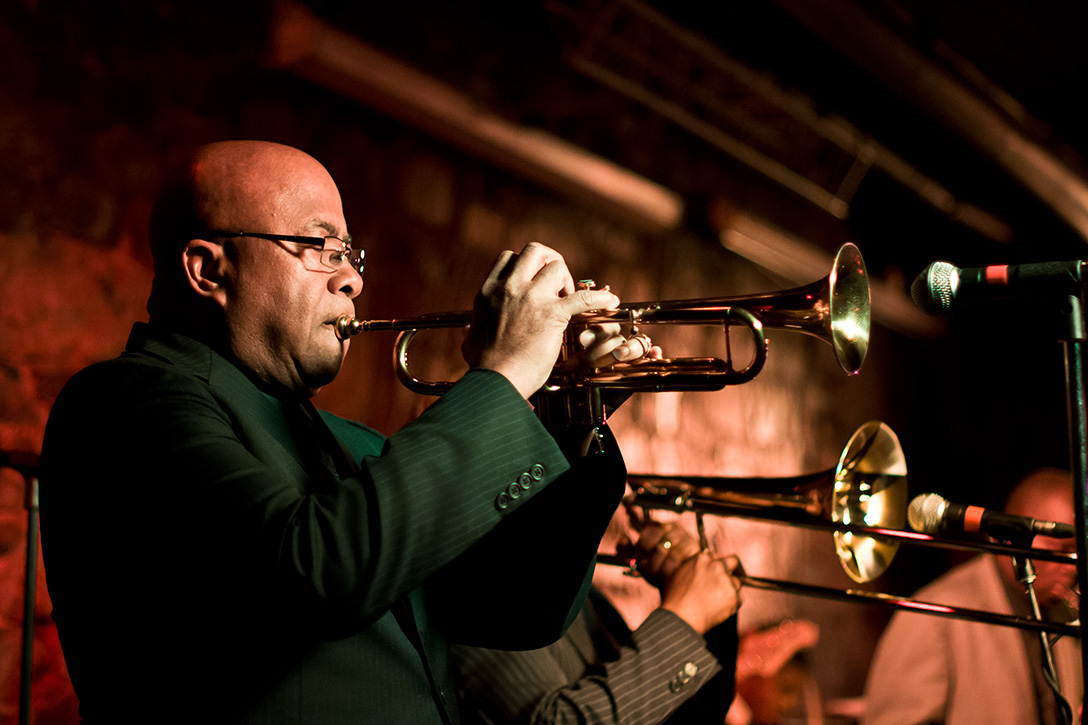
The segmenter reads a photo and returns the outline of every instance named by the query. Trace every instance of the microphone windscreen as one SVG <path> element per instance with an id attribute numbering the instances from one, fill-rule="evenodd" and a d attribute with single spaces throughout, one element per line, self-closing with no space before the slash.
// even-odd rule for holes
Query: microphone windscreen
<path id="1" fill-rule="evenodd" d="M 911 528 L 919 533 L 934 534 L 940 532 L 945 500 L 940 495 L 930 493 L 917 496 L 911 502 L 908 509 L 908 522 Z"/>
<path id="2" fill-rule="evenodd" d="M 953 299 L 952 274 L 956 267 L 948 262 L 936 261 L 923 270 L 914 281 L 911 287 L 911 296 L 916 306 L 926 314 L 935 315 L 940 314 L 951 307 Z"/>

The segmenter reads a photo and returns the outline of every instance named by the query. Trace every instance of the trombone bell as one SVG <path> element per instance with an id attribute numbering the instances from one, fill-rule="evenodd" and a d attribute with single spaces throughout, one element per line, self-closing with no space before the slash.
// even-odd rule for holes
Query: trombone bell
<path id="1" fill-rule="evenodd" d="M 877 528 L 905 528 L 908 502 L 907 471 L 904 454 L 896 434 L 884 422 L 870 421 L 856 431 L 842 453 L 835 473 L 832 497 L 831 520 L 836 523 L 862 525 Z M 861 536 L 848 532 L 834 532 L 836 550 L 843 568 L 855 582 L 867 582 L 882 574 L 890 564 L 898 548 L 898 542 Z"/>
<path id="2" fill-rule="evenodd" d="M 829 520 L 835 525 L 901 530 L 905 526 L 908 501 L 906 462 L 898 438 L 889 426 L 879 421 L 869 421 L 856 430 L 842 452 L 836 468 L 819 473 L 788 478 L 749 478 L 685 477 L 630 474 L 627 479 L 635 492 L 633 503 L 644 508 L 739 516 L 803 525 L 818 520 Z M 836 552 L 843 569 L 852 580 L 861 583 L 874 579 L 886 570 L 898 549 L 898 540 L 867 536 L 849 531 L 834 531 Z"/>

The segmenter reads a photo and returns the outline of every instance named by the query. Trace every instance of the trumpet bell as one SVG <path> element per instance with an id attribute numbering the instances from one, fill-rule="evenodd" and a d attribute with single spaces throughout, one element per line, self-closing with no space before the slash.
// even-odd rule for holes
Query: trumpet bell
<path id="1" fill-rule="evenodd" d="M 768 327 L 795 330 L 820 339 L 831 345 L 839 365 L 847 374 L 854 375 L 860 371 L 867 352 L 871 322 L 871 296 L 866 267 L 860 251 L 855 245 L 847 243 L 837 251 L 830 273 L 824 278 L 805 286 L 766 295 L 753 295 L 728 299 L 723 298 L 720 303 L 744 307 Z"/>
<path id="2" fill-rule="evenodd" d="M 832 487 L 831 518 L 833 522 L 879 528 L 904 529 L 908 502 L 906 461 L 899 440 L 892 429 L 881 421 L 869 421 L 855 432 L 841 454 Z M 859 535 L 849 532 L 834 532 L 836 551 L 844 570 L 850 578 L 859 583 L 870 581 L 885 572 L 898 550 L 898 542 Z"/>
<path id="3" fill-rule="evenodd" d="M 843 370 L 850 374 L 856 374 L 860 369 L 866 355 L 869 339 L 871 319 L 871 294 L 864 262 L 859 249 L 850 243 L 841 247 L 836 257 L 828 280 L 829 320 L 831 343 L 838 361 Z"/>

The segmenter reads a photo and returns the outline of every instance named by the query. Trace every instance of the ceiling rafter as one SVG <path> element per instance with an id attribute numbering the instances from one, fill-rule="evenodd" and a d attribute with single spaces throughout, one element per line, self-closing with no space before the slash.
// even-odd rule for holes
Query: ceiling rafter
<path id="1" fill-rule="evenodd" d="M 1012 237 L 1011 226 L 995 215 L 956 196 L 939 183 L 840 117 L 820 116 L 813 101 L 801 93 L 783 90 L 769 76 L 751 70 L 696 34 L 684 28 L 638 0 L 547 0 L 543 6 L 563 23 L 576 37 L 566 60 L 573 68 L 648 108 L 841 220 L 848 216 L 850 201 L 870 169 L 877 168 L 949 217 L 991 240 L 1008 243 Z"/>
<path id="2" fill-rule="evenodd" d="M 991 103 L 992 92 L 985 97 L 930 60 L 855 3 L 844 0 L 774 0 L 776 4 L 841 54 L 923 113 L 946 126 L 1004 169 L 1026 189 L 1030 191 L 1084 239 L 1088 241 L 1088 182 L 1042 145 L 1020 130 L 1027 123 L 1022 113 L 1016 124 L 1008 117 L 1006 107 Z"/>

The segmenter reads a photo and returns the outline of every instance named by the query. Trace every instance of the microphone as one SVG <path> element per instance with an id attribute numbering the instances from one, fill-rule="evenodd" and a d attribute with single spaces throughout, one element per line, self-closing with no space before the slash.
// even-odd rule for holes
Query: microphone
<path id="1" fill-rule="evenodd" d="M 1075 536 L 1074 525 L 991 511 L 977 506 L 965 506 L 949 502 L 940 495 L 929 493 L 917 496 L 911 502 L 908 509 L 908 521 L 912 529 L 925 534 L 972 532 L 983 532 L 1000 539 L 1006 536 L 1026 533 L 1057 538 L 1071 538 Z"/>
<path id="2" fill-rule="evenodd" d="M 935 261 L 923 270 L 914 281 L 911 288 L 911 296 L 917 307 L 926 314 L 937 315 L 963 303 L 1024 294 L 1047 293 L 1076 293 L 1083 284 L 1084 260 L 1016 265 L 1001 265 L 973 268 L 958 268 L 945 261 Z"/>

